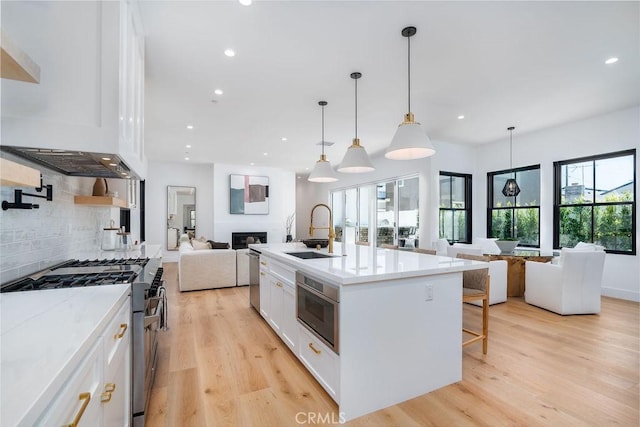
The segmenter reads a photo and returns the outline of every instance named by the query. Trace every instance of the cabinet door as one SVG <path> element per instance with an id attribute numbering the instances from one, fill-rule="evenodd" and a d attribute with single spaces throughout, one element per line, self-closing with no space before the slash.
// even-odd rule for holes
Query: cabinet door
<path id="1" fill-rule="evenodd" d="M 271 288 L 269 277 L 268 273 L 261 266 L 260 273 L 260 313 L 265 320 L 268 320 L 270 315 Z M 261 260 L 262 263 L 262 257 Z"/>
<path id="2" fill-rule="evenodd" d="M 284 285 L 281 280 L 278 279 L 271 275 L 269 275 L 271 294 L 271 302 L 269 322 L 273 329 L 280 335 L 282 334 L 283 302 L 283 291 Z"/>
<path id="3" fill-rule="evenodd" d="M 103 409 L 104 426 L 128 426 L 131 415 L 131 403 L 130 399 L 131 393 L 131 312 L 130 303 L 128 299 L 107 328 L 103 338 L 105 355 L 104 376 L 100 397 Z"/>
<path id="4" fill-rule="evenodd" d="M 49 404 L 35 425 L 42 426 L 57 426 L 68 425 L 76 421 L 78 426 L 86 426 L 90 427 L 102 425 L 102 412 L 100 400 L 102 371 L 103 365 L 102 350 L 103 352 L 102 340 L 99 338 L 87 355 L 79 364 L 75 372 L 56 394 L 56 398 Z"/>
<path id="5" fill-rule="evenodd" d="M 298 337 L 296 313 L 296 306 L 295 287 L 289 284 L 285 283 L 283 290 L 282 324 L 281 336 L 284 342 L 290 347 L 292 351 L 296 352 Z"/>

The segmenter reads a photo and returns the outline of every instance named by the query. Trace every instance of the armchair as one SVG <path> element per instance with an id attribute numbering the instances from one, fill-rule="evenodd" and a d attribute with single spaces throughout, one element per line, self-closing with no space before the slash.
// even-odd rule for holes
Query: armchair
<path id="1" fill-rule="evenodd" d="M 577 314 L 594 314 L 600 312 L 601 304 L 601 285 L 605 256 L 605 251 L 579 251 L 571 252 L 565 251 L 561 264 L 540 263 L 527 261 L 525 267 L 525 302 L 562 315 Z"/>

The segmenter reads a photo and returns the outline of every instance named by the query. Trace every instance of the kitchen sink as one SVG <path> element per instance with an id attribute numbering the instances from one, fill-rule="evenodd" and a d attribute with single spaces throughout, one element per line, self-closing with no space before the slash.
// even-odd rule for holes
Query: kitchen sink
<path id="1" fill-rule="evenodd" d="M 333 256 L 332 255 L 328 255 L 323 253 L 310 251 L 303 251 L 301 252 L 286 252 L 286 254 L 297 257 L 303 259 L 329 258 Z"/>

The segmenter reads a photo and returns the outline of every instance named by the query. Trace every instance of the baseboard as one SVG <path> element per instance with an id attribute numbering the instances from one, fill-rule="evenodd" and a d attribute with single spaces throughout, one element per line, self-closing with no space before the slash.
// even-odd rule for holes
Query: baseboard
<path id="1" fill-rule="evenodd" d="M 601 291 L 601 295 L 614 298 L 627 300 L 636 302 L 640 302 L 640 293 L 622 289 L 603 287 Z"/>

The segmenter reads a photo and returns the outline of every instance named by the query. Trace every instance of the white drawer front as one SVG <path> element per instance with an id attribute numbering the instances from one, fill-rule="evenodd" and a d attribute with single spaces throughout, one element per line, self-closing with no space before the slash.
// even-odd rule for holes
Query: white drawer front
<path id="1" fill-rule="evenodd" d="M 112 361 L 118 358 L 120 352 L 125 348 L 129 349 L 131 345 L 126 345 L 131 342 L 131 312 L 130 299 L 127 299 L 105 330 L 104 337 L 105 348 L 104 349 L 105 361 L 107 366 L 111 365 Z"/>
<path id="2" fill-rule="evenodd" d="M 336 402 L 338 402 L 339 394 L 338 384 L 339 374 L 339 356 L 331 350 L 325 345 L 302 325 L 298 325 L 299 339 L 299 358 L 323 387 Z"/>

